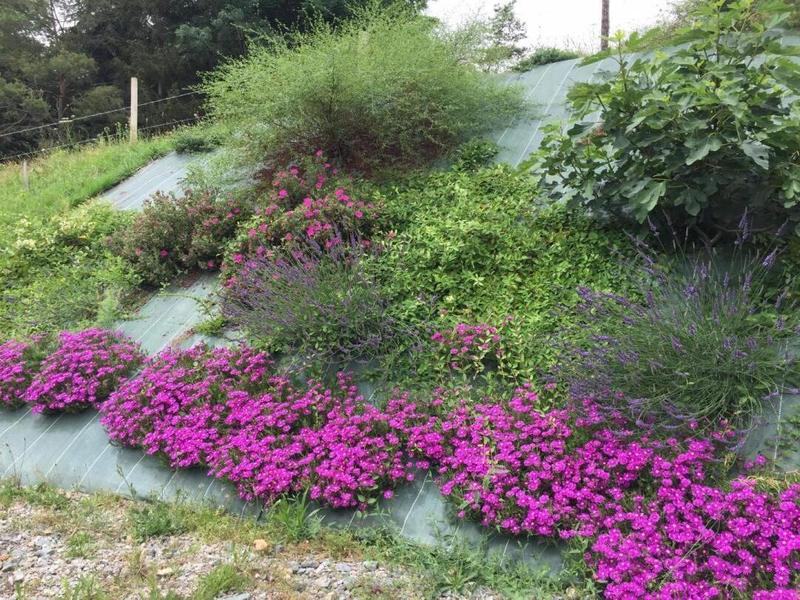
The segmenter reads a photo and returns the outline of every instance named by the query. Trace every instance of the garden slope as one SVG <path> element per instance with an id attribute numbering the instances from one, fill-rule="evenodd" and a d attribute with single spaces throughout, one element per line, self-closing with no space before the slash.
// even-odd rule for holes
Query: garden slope
<path id="1" fill-rule="evenodd" d="M 44 481 L 64 489 L 76 488 L 88 491 L 107 491 L 138 496 L 155 496 L 167 499 L 181 498 L 212 503 L 242 514 L 258 515 L 262 507 L 239 500 L 234 490 L 199 471 L 172 471 L 161 462 L 136 450 L 112 446 L 95 411 L 54 416 L 32 415 L 28 409 L 0 412 L 0 477 L 17 477 L 26 485 Z M 216 275 L 204 275 L 186 287 L 175 284 L 150 299 L 140 311 L 137 318 L 120 324 L 120 329 L 152 355 L 171 345 L 187 347 L 201 340 L 191 334 L 192 327 L 202 320 L 203 314 L 197 300 L 207 297 L 216 286 Z M 414 483 L 401 489 L 381 507 L 403 536 L 417 542 L 433 544 L 442 536 L 457 533 L 477 544 L 484 534 L 480 527 L 471 523 L 454 524 L 448 517 L 447 505 L 430 476 L 420 473 Z M 105 195 L 118 208 L 137 209 L 155 191 L 179 193 L 189 160 L 173 153 L 153 163 Z M 545 542 L 517 540 L 506 536 L 492 536 L 489 548 L 504 555 L 519 556 L 530 563 L 557 568 L 561 562 L 560 550 Z M 357 520 L 354 511 L 329 511 L 325 515 L 328 523 L 346 525 L 379 525 L 384 516 L 375 516 Z"/>

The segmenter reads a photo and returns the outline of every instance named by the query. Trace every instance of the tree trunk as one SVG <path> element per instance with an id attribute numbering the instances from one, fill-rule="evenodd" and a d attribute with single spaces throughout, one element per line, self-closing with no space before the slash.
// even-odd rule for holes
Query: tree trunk
<path id="1" fill-rule="evenodd" d="M 63 74 L 59 74 L 58 79 L 58 94 L 56 104 L 58 119 L 61 120 L 64 116 L 66 105 L 66 79 Z"/>
<path id="2" fill-rule="evenodd" d="M 610 8 L 609 6 L 610 0 L 602 0 L 601 29 L 601 50 L 605 50 L 608 48 L 609 28 L 609 12 Z"/>

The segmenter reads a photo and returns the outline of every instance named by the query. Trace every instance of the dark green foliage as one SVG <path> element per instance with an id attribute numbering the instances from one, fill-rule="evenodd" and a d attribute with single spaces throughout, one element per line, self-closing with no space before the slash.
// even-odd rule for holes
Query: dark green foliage
<path id="1" fill-rule="evenodd" d="M 123 107 L 128 103 L 129 77 L 138 75 L 140 103 L 177 95 L 198 82 L 198 73 L 215 68 L 221 61 L 245 54 L 249 39 L 294 26 L 302 27 L 314 17 L 333 22 L 350 16 L 355 9 L 373 0 L 304 0 L 285 2 L 270 0 L 200 0 L 189 2 L 171 2 L 152 0 L 3 0 L 0 16 L 0 134 L 52 123 L 62 118 L 80 117 Z M 124 110 L 75 122 L 75 128 L 48 127 L 0 139 L 0 157 L 55 144 L 62 144 L 100 134 L 107 127 L 124 126 L 127 116 Z M 140 128 L 191 118 L 201 108 L 202 98 L 197 95 L 140 107 Z M 413 1 L 403 3 L 419 11 L 425 3 Z"/>
<path id="2" fill-rule="evenodd" d="M 383 199 L 391 226 L 397 230 L 375 265 L 385 292 L 392 301 L 391 313 L 397 320 L 423 328 L 451 326 L 458 322 L 500 325 L 509 314 L 515 318 L 502 331 L 507 352 L 499 362 L 498 369 L 513 379 L 529 377 L 552 362 L 554 353 L 542 342 L 550 335 L 560 334 L 573 318 L 568 311 L 559 311 L 560 306 L 574 307 L 579 300 L 574 288 L 582 284 L 617 290 L 626 288 L 626 280 L 618 266 L 617 249 L 630 247 L 621 235 L 602 230 L 585 218 L 559 207 L 539 207 L 535 201 L 537 189 L 534 179 L 501 165 L 472 173 L 454 172 L 435 174 L 417 179 L 407 188 L 387 193 Z M 416 364 L 418 370 L 427 368 L 422 364 Z"/>
<path id="3" fill-rule="evenodd" d="M 767 22 L 757 17 L 748 1 L 704 3 L 693 14 L 693 26 L 676 39 L 687 44 L 667 52 L 658 51 L 651 57 L 628 57 L 620 46 L 617 73 L 607 82 L 577 84 L 569 94 L 574 120 L 564 134 L 558 125 L 551 128 L 543 141 L 538 161 L 546 189 L 553 198 L 589 206 L 595 213 L 641 220 L 666 213 L 674 224 L 690 223 L 710 236 L 733 229 L 746 208 L 755 219 L 756 228 L 778 227 L 788 217 L 800 233 L 800 170 L 796 161 L 800 148 L 800 114 L 795 96 L 800 80 L 800 65 L 790 59 L 799 49 L 781 46 L 782 29 L 789 13 L 775 10 Z"/>
<path id="4" fill-rule="evenodd" d="M 499 148 L 496 143 L 490 141 L 474 140 L 464 144 L 457 149 L 455 153 L 455 159 L 453 165 L 453 169 L 459 171 L 474 171 L 489 164 L 499 152 Z"/>
<path id="5" fill-rule="evenodd" d="M 371 9 L 337 28 L 318 20 L 309 33 L 295 32 L 284 38 L 270 38 L 265 45 L 254 47 L 246 59 L 229 63 L 206 82 L 212 113 L 235 130 L 232 140 L 255 162 L 274 157 L 285 161 L 323 149 L 346 167 L 368 171 L 422 165 L 443 155 L 477 133 L 490 130 L 524 109 L 520 89 L 507 87 L 486 76 L 464 59 L 468 52 L 459 41 L 440 32 L 431 20 L 401 9 L 383 11 Z"/>
<path id="6" fill-rule="evenodd" d="M 514 71 L 525 72 L 539 66 L 570 59 L 578 58 L 582 55 L 575 51 L 568 50 L 552 47 L 538 47 L 531 53 L 520 60 L 513 68 Z"/>
<path id="7" fill-rule="evenodd" d="M 495 5 L 494 14 L 487 24 L 487 39 L 488 47 L 484 49 L 482 61 L 488 67 L 502 68 L 519 60 L 527 49 L 519 44 L 526 38 L 526 25 L 518 19 L 515 13 L 516 0 L 510 0 L 502 4 Z"/>
<path id="8" fill-rule="evenodd" d="M 179 153 L 202 153 L 211 151 L 220 144 L 220 138 L 209 132 L 197 129 L 184 129 L 174 134 L 173 138 L 175 151 Z"/>

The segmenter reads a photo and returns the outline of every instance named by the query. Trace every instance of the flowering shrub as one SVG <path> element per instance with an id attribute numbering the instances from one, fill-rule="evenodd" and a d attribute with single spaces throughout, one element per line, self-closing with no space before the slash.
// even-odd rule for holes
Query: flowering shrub
<path id="1" fill-rule="evenodd" d="M 230 324 L 243 330 L 252 338 L 271 349 L 316 358 L 335 356 L 340 359 L 375 357 L 381 355 L 400 337 L 395 322 L 386 315 L 387 305 L 379 287 L 366 271 L 364 261 L 369 259 L 359 240 L 351 240 L 328 249 L 307 238 L 301 247 L 299 242 L 292 250 L 268 251 L 265 256 L 248 259 L 238 272 L 225 281 L 221 295 L 221 312 Z"/>
<path id="2" fill-rule="evenodd" d="M 235 273 L 251 258 L 262 258 L 268 255 L 270 249 L 280 246 L 293 248 L 309 239 L 328 250 L 354 237 L 359 238 L 366 247 L 370 245 L 369 236 L 375 226 L 378 210 L 375 204 L 355 199 L 342 186 L 346 180 L 341 180 L 336 169 L 326 161 L 321 151 L 300 165 L 292 165 L 275 173 L 271 187 L 264 192 L 265 207 L 256 210 L 256 214 L 239 228 L 239 232 L 226 255 L 226 272 Z"/>
<path id="3" fill-rule="evenodd" d="M 11 340 L 0 345 L 0 407 L 11 408 L 16 408 L 24 404 L 24 396 L 33 378 L 38 371 L 45 354 L 45 349 L 44 337 L 36 336 L 29 341 L 19 341 Z"/>
<path id="4" fill-rule="evenodd" d="M 251 210 L 248 203 L 232 196 L 220 197 L 209 191 L 201 192 L 188 190 L 180 197 L 157 193 L 147 201 L 131 227 L 116 234 L 109 242 L 111 249 L 131 264 L 145 283 L 156 285 L 165 283 L 182 271 L 195 269 L 212 270 L 220 267 L 224 246 L 234 234 L 239 223 L 251 215 Z"/>
<path id="5" fill-rule="evenodd" d="M 459 323 L 452 328 L 442 331 L 437 331 L 431 336 L 431 340 L 436 342 L 442 363 L 448 365 L 451 370 L 459 372 L 463 374 L 476 376 L 482 374 L 488 369 L 496 368 L 499 360 L 504 353 L 500 331 L 497 327 L 486 324 L 471 325 L 464 323 Z"/>
<path id="6" fill-rule="evenodd" d="M 61 332 L 56 348 L 41 364 L 41 370 L 35 376 L 25 395 L 25 400 L 32 405 L 33 412 L 77 411 L 90 407 L 98 407 L 119 384 L 122 380 L 142 363 L 144 356 L 138 345 L 121 334 L 99 329 L 89 329 L 77 332 Z"/>
<path id="7" fill-rule="evenodd" d="M 209 452 L 219 444 L 221 424 L 227 413 L 227 404 L 232 398 L 241 396 L 245 401 L 252 401 L 251 394 L 265 386 L 272 367 L 272 360 L 265 354 L 246 347 L 210 349 L 200 345 L 187 350 L 167 350 L 149 360 L 139 376 L 126 382 L 103 404 L 101 420 L 111 439 L 128 446 L 141 446 L 149 454 L 164 456 L 173 468 L 205 465 Z"/>
<path id="8" fill-rule="evenodd" d="M 763 403 L 782 392 L 800 387 L 800 371 L 785 342 L 798 325 L 790 292 L 775 288 L 773 281 L 780 280 L 772 273 L 777 251 L 766 254 L 748 253 L 742 245 L 730 255 L 702 250 L 694 254 L 681 253 L 676 261 L 658 257 L 640 241 L 640 260 L 630 266 L 640 271 L 640 289 L 634 298 L 580 288 L 583 331 L 592 332 L 583 344 L 568 350 L 561 365 L 562 373 L 583 393 L 601 394 L 612 407 L 630 409 L 637 418 L 669 426 L 677 424 L 713 429 L 724 419 L 746 429 L 761 412 Z M 604 394 L 605 389 L 620 391 L 625 395 Z M 748 223 L 744 218 L 742 236 L 746 238 Z"/>

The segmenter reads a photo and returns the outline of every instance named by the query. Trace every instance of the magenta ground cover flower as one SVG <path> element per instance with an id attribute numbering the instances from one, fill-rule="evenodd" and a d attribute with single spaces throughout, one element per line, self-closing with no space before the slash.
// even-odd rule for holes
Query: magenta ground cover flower
<path id="1" fill-rule="evenodd" d="M 231 482 L 244 499 L 270 502 L 286 494 L 305 493 L 326 507 L 367 509 L 421 469 L 432 469 L 443 494 L 456 502 L 459 516 L 508 533 L 584 541 L 585 560 L 608 598 L 757 598 L 763 600 L 796 598 L 800 576 L 800 484 L 786 485 L 778 492 L 759 489 L 752 473 L 766 465 L 763 456 L 747 463 L 743 474 L 724 484 L 717 482 L 733 431 L 712 432 L 708 437 L 656 438 L 621 416 L 601 409 L 591 398 L 557 409 L 529 383 L 517 389 L 508 400 L 493 397 L 474 402 L 459 388 L 437 390 L 430 401 L 416 403 L 408 393 L 398 393 L 381 408 L 364 401 L 349 375 L 340 373 L 332 387 L 313 380 L 300 384 L 276 372 L 269 356 L 245 346 L 211 349 L 199 346 L 186 350 L 168 350 L 149 360 L 138 378 L 124 382 L 102 406 L 102 420 L 112 440 L 164 457 L 175 467 L 203 466 L 215 477 Z M 58 348 L 45 361 L 25 396 L 38 397 L 38 410 L 52 411 L 96 404 L 142 354 L 128 340 L 101 330 L 61 334 Z M 23 359 L 25 344 L 8 343 L 0 347 L 0 356 L 7 357 L 9 390 L 22 383 L 15 368 Z"/>
<path id="2" fill-rule="evenodd" d="M 61 332 L 56 348 L 42 363 L 40 372 L 36 374 L 25 395 L 25 400 L 32 405 L 33 412 L 77 411 L 90 407 L 98 407 L 119 384 L 143 362 L 144 356 L 139 346 L 121 333 L 98 329 L 89 329 L 76 332 Z"/>
<path id="3" fill-rule="evenodd" d="M 25 401 L 25 394 L 40 366 L 45 354 L 43 337 L 39 336 L 28 341 L 20 341 L 10 340 L 0 346 L 0 407 L 17 408 L 23 405 Z"/>
<path id="4" fill-rule="evenodd" d="M 449 329 L 437 331 L 431 336 L 431 340 L 436 343 L 439 351 L 442 356 L 442 363 L 448 365 L 451 370 L 473 375 L 479 375 L 489 368 L 495 367 L 504 354 L 504 349 L 501 336 L 501 328 L 482 323 L 476 324 L 459 323 Z"/>
<path id="5" fill-rule="evenodd" d="M 734 597 L 795 598 L 800 573 L 800 485 L 792 485 L 779 494 L 756 490 L 754 480 L 739 476 L 728 486 L 712 486 L 709 473 L 718 469 L 732 431 L 717 432 L 708 439 L 654 439 L 639 430 L 631 430 L 620 416 L 611 420 L 588 399 L 581 408 L 542 410 L 532 385 L 519 388 L 508 402 L 464 403 L 409 430 L 409 447 L 432 463 L 443 494 L 454 499 L 461 518 L 475 518 L 484 525 L 511 533 L 568 539 L 576 537 L 592 540 L 585 557 L 599 581 L 607 583 L 603 594 L 608 598 L 730 598 Z"/>
<path id="6" fill-rule="evenodd" d="M 285 379 L 273 390 L 250 402 L 243 398 L 234 399 L 226 424 L 228 433 L 210 459 L 211 471 L 215 476 L 233 481 L 244 499 L 274 500 L 282 494 L 309 489 L 311 498 L 333 507 L 365 509 L 398 482 L 412 479 L 413 462 L 408 459 L 401 433 L 393 430 L 391 423 L 405 423 L 416 417 L 406 395 L 390 402 L 384 411 L 365 402 L 348 376 L 340 373 L 333 390 L 313 381 L 303 390 L 293 389 Z"/>
<path id="7" fill-rule="evenodd" d="M 245 346 L 212 349 L 199 345 L 187 350 L 167 350 L 149 360 L 139 377 L 126 382 L 113 393 L 102 408 L 102 421 L 111 439 L 128 446 L 141 446 L 149 454 L 165 456 L 173 468 L 205 465 L 208 453 L 221 442 L 221 424 L 228 412 L 227 404 L 239 395 L 243 396 L 246 402 L 252 400 L 251 393 L 262 388 L 266 382 L 273 365 L 268 355 Z"/>

